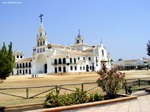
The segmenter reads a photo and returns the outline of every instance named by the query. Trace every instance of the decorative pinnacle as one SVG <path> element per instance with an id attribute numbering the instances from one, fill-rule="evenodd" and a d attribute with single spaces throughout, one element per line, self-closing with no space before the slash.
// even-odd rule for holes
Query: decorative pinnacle
<path id="1" fill-rule="evenodd" d="M 42 17 L 45 15 L 41 14 L 40 14 L 39 18 L 40 16 L 40 21 L 42 24 Z"/>

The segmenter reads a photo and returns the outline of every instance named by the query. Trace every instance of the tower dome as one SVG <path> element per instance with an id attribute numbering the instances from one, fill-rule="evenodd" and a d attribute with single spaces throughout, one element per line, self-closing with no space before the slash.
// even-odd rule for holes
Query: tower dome
<path id="1" fill-rule="evenodd" d="M 78 30 L 78 34 L 76 38 L 75 39 L 75 44 L 83 44 L 83 39 L 80 33 L 80 30 Z"/>

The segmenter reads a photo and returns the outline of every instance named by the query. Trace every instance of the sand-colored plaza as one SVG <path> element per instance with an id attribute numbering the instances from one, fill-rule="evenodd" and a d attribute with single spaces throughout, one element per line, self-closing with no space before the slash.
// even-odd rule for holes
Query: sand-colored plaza
<path id="1" fill-rule="evenodd" d="M 48 85 L 53 84 L 57 84 L 72 83 L 85 82 L 89 82 L 96 81 L 98 79 L 99 75 L 97 73 L 93 72 L 88 72 L 90 73 L 86 72 L 88 73 L 72 73 L 66 74 L 68 73 L 64 74 L 47 74 L 49 75 L 43 74 L 39 74 L 37 78 L 32 78 L 32 76 L 30 75 L 22 75 L 16 76 L 18 75 L 8 77 L 4 82 L 0 84 L 0 88 L 7 87 L 14 87 L 31 86 Z M 131 71 L 120 71 L 126 73 L 126 77 L 127 79 L 132 78 L 143 78 L 150 77 L 150 71 L 144 70 L 137 71 L 133 70 Z"/>
<path id="2" fill-rule="evenodd" d="M 74 83 L 94 82 L 99 78 L 99 74 L 92 72 L 90 72 L 88 73 L 80 73 L 62 74 L 39 74 L 37 78 L 32 78 L 32 76 L 30 75 L 25 75 L 11 76 L 7 78 L 4 82 L 0 84 L 0 89 L 5 88 L 25 87 L 42 86 L 59 84 Z M 37 96 L 40 98 L 28 99 L 24 99 L 11 96 L 2 94 L 0 94 L 0 98 L 1 100 L 0 105 L 8 106 L 22 104 L 30 103 L 34 103 L 43 102 L 45 98 L 44 96 L 48 93 L 44 93 L 46 94 L 42 94 L 42 96 Z M 134 79 L 141 78 L 145 78 L 150 77 L 150 71 L 144 70 L 137 71 L 133 70 L 134 71 L 121 71 L 126 73 L 126 78 L 129 79 L 136 78 Z M 0 92 L 2 92 L 9 93 L 17 95 L 26 96 L 26 90 L 24 89 L 14 89 L 5 91 L 0 90 Z M 29 96 L 36 94 L 39 92 L 41 92 L 47 90 L 47 88 L 41 88 L 37 89 L 29 89 Z M 88 85 L 83 88 L 87 89 L 93 86 L 93 85 Z M 73 87 L 68 87 L 71 88 L 75 88 L 75 86 L 71 86 Z M 96 84 L 94 85 L 95 87 L 96 85 Z"/>

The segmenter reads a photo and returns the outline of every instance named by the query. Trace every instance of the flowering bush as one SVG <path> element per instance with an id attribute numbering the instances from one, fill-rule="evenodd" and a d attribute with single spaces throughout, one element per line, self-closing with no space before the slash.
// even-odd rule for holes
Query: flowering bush
<path id="1" fill-rule="evenodd" d="M 109 71 L 106 67 L 106 65 L 103 65 L 101 69 L 102 70 L 100 70 L 97 72 L 100 76 L 101 77 L 97 80 L 98 86 L 102 88 L 105 93 L 106 91 L 107 96 L 110 98 L 114 98 L 118 95 L 117 94 L 120 90 L 121 89 L 124 87 L 125 87 L 126 83 L 125 77 L 125 73 L 117 72 L 118 68 L 117 70 L 117 67 L 112 67 Z"/>

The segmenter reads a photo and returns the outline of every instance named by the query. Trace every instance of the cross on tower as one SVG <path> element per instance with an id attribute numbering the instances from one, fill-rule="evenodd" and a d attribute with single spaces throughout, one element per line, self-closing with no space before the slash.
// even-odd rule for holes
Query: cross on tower
<path id="1" fill-rule="evenodd" d="M 101 45 L 102 43 L 102 38 L 101 40 Z"/>
<path id="2" fill-rule="evenodd" d="M 42 14 L 40 14 L 39 18 L 40 16 L 40 21 L 42 24 L 42 16 L 45 16 Z"/>
<path id="3" fill-rule="evenodd" d="M 78 37 L 81 37 L 80 32 L 80 28 L 78 31 Z"/>
<path id="4" fill-rule="evenodd" d="M 78 31 L 78 35 L 80 35 L 80 28 Z"/>

